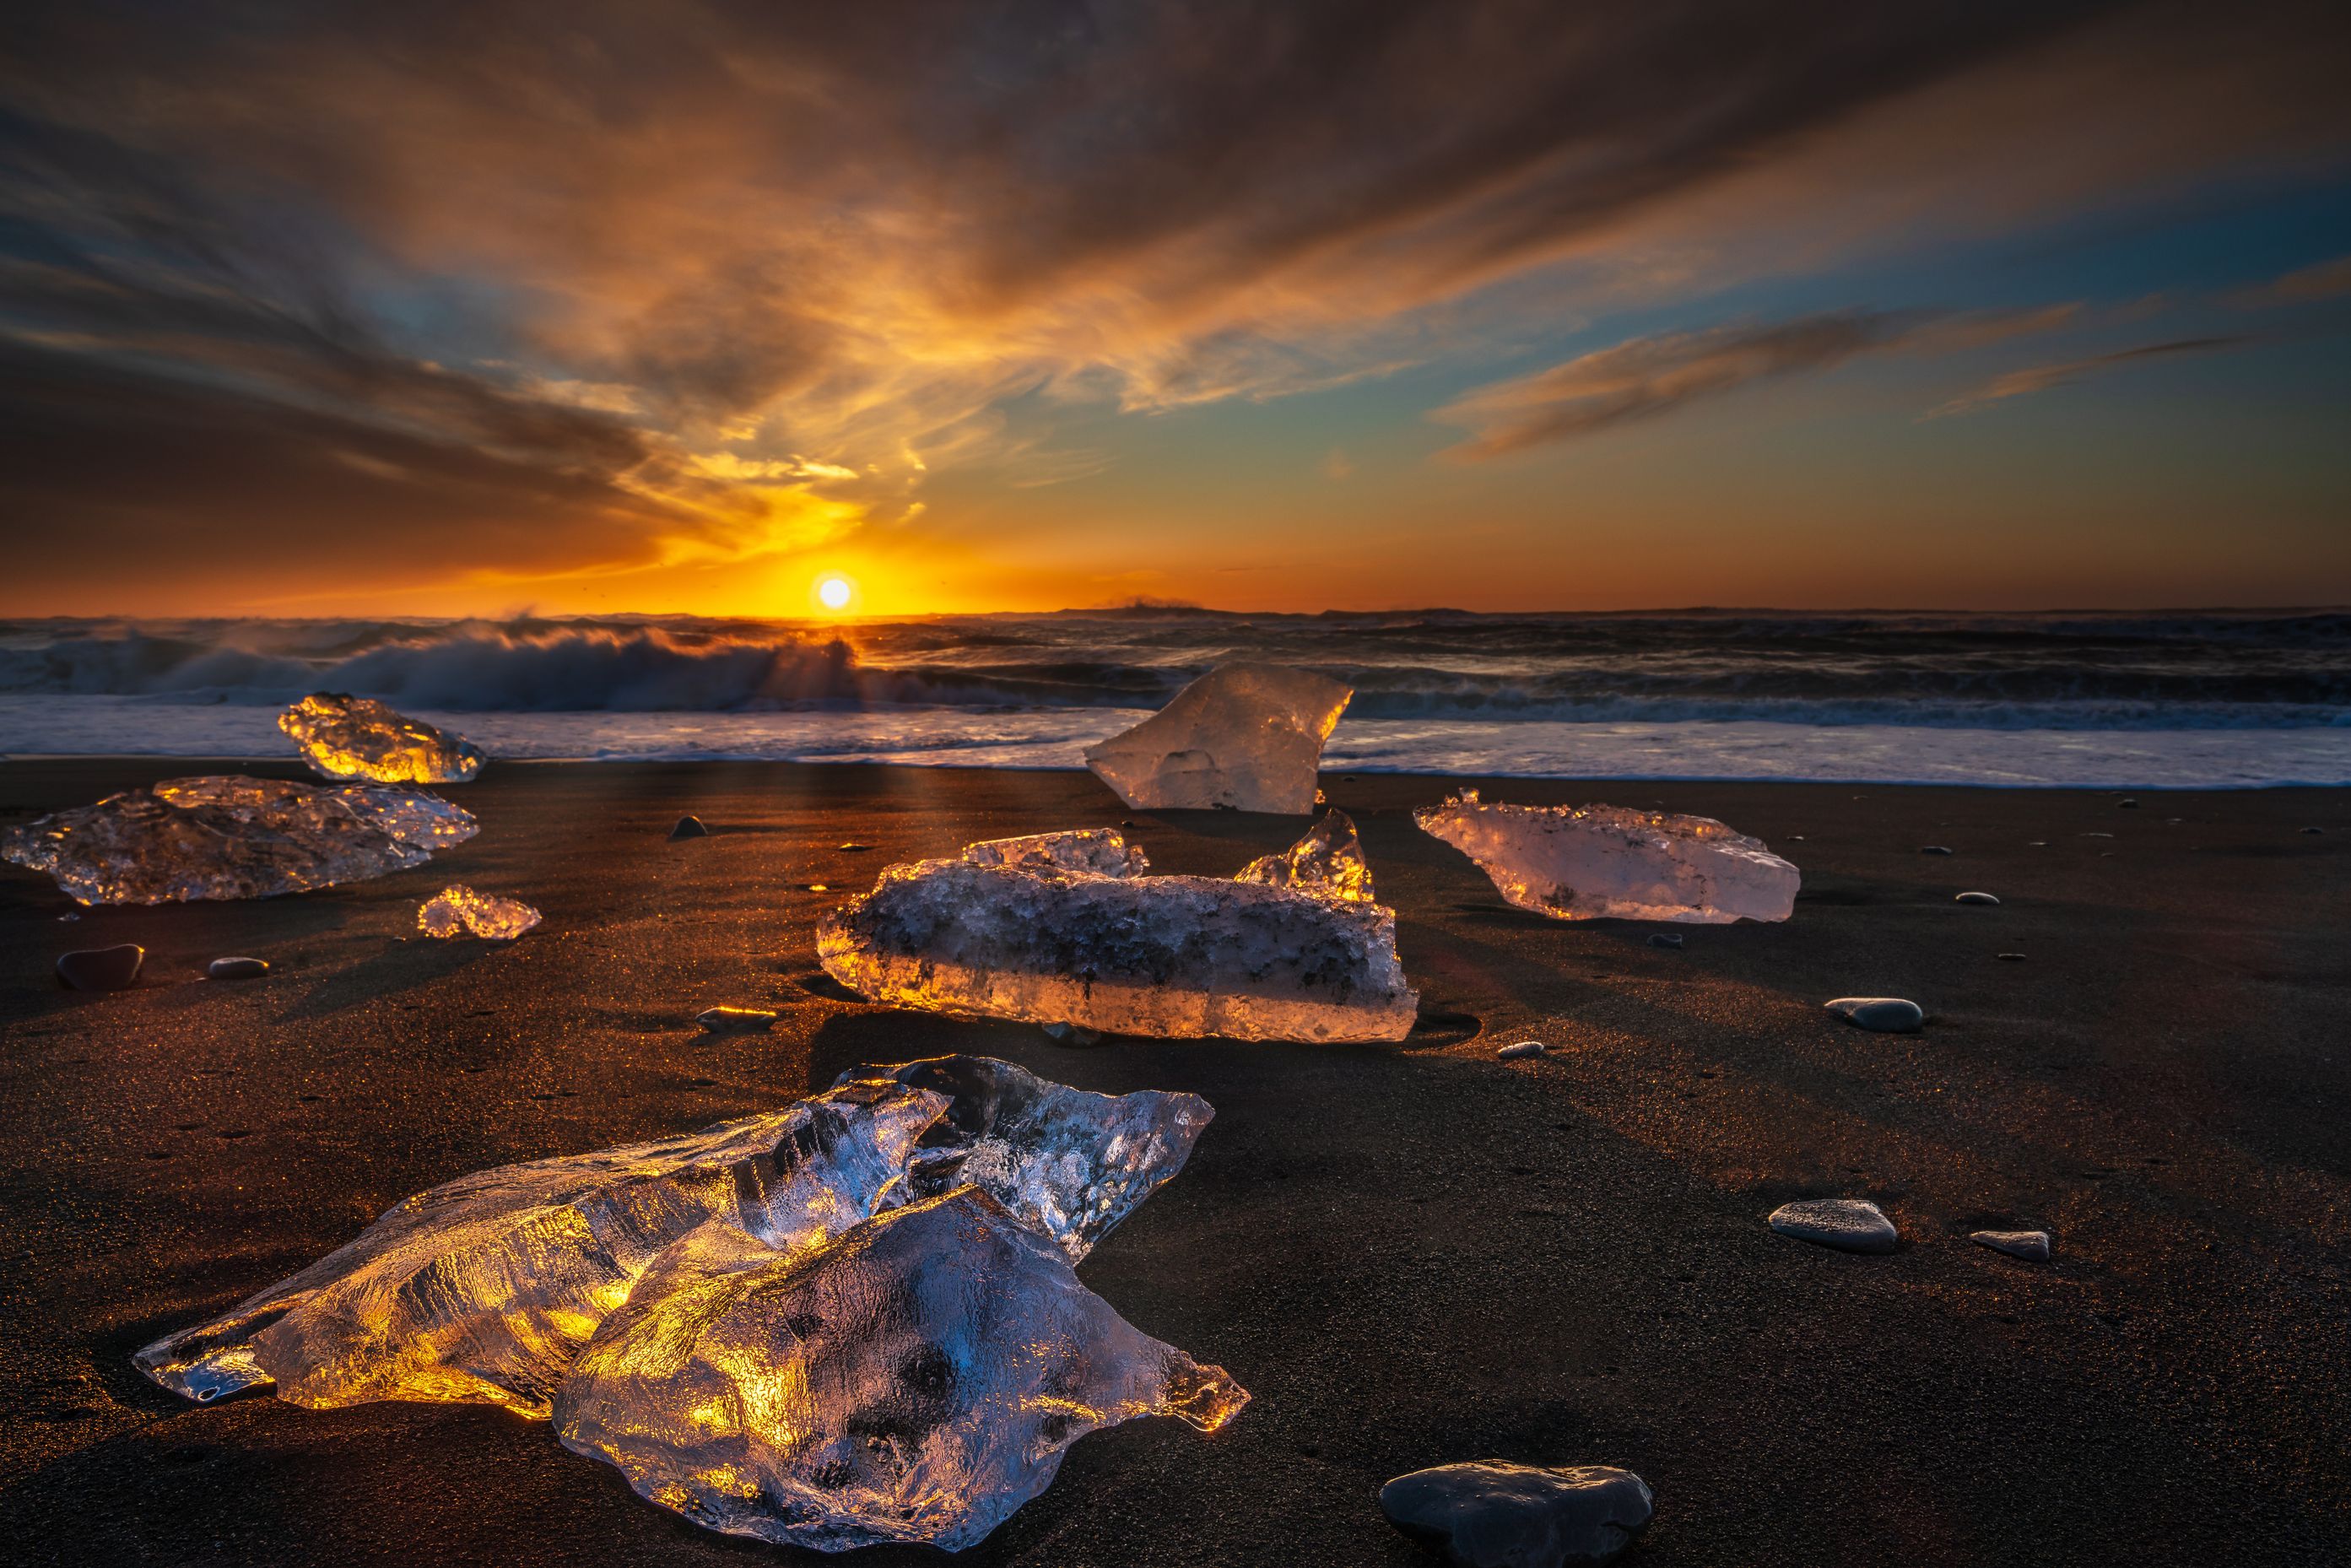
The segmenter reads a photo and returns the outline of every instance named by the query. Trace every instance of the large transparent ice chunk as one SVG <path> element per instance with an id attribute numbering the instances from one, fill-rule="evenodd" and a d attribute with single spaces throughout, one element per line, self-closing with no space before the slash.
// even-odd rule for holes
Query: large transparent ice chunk
<path id="1" fill-rule="evenodd" d="M 900 1201 L 925 1200 L 964 1185 L 977 1186 L 1026 1223 L 1054 1239 L 1075 1264 L 1157 1187 L 1178 1173 L 1214 1113 L 1207 1102 L 1195 1094 L 1145 1090 L 1113 1097 L 1040 1079 L 1014 1063 L 989 1057 L 961 1054 L 894 1064 L 853 1067 L 839 1081 L 888 1080 L 947 1096 L 949 1107 L 916 1151 Z"/>
<path id="2" fill-rule="evenodd" d="M 476 1172 L 402 1201 L 344 1247 L 211 1322 L 156 1342 L 137 1354 L 136 1364 L 159 1384 L 198 1400 L 274 1381 L 279 1398 L 318 1409 L 389 1399 L 495 1404 L 539 1416 L 568 1364 L 664 1247 L 713 1218 L 740 1228 L 782 1256 L 794 1256 L 867 1218 L 900 1181 L 917 1141 L 946 1108 L 946 1097 L 893 1082 L 852 1082 L 781 1110 L 647 1144 Z"/>
<path id="3" fill-rule="evenodd" d="M 1550 808 L 1480 802 L 1475 790 L 1464 790 L 1447 802 L 1415 812 L 1420 828 L 1471 857 L 1511 905 L 1562 919 L 1618 918 L 1701 923 L 1787 920 L 1801 882 L 1798 869 L 1755 840 L 1708 818 L 1599 806 Z"/>
<path id="4" fill-rule="evenodd" d="M 64 810 L 0 834 L 0 857 L 52 875 L 61 889 L 85 904 L 257 898 L 362 880 L 424 862 L 434 851 L 471 839 L 477 830 L 473 816 L 425 791 L 402 786 L 355 785 L 329 788 L 241 776 L 202 776 L 168 780 L 109 797 L 93 805 Z"/>
<path id="5" fill-rule="evenodd" d="M 1311 672 L 1277 665 L 1238 663 L 1221 665 L 1189 684 L 1154 716 L 1087 749 L 1085 762 L 1131 807 L 1148 810 L 1225 808 L 1303 815 L 1314 806 L 1322 750 L 1353 694 L 1348 685 Z"/>
<path id="6" fill-rule="evenodd" d="M 967 846 L 962 855 L 969 863 L 1042 871 L 1065 870 L 1116 877 L 1139 876 L 1148 872 L 1148 860 L 1142 849 L 1128 842 L 1120 830 L 1113 828 L 1068 831 L 982 841 Z"/>
<path id="7" fill-rule="evenodd" d="M 325 778 L 392 783 L 469 782 L 482 768 L 486 754 L 474 743 L 401 714 L 380 701 L 334 693 L 317 693 L 301 698 L 279 715 L 278 727 L 297 743 L 309 765 Z"/>
<path id="8" fill-rule="evenodd" d="M 1346 814 L 1333 808 L 1283 853 L 1254 859 L 1238 875 L 1237 880 L 1286 888 L 1317 896 L 1369 904 L 1375 902 L 1371 875 L 1355 825 Z"/>
<path id="9" fill-rule="evenodd" d="M 864 996 L 903 1007 L 1148 1036 L 1349 1041 L 1402 1039 L 1413 1026 L 1417 1002 L 1396 957 L 1393 912 L 1252 883 L 1195 876 L 1118 878 L 935 860 L 889 866 L 871 892 L 828 914 L 818 925 L 818 955 L 829 975 Z"/>
<path id="10" fill-rule="evenodd" d="M 1137 1331 L 1079 1281 L 1061 1252 L 977 1189 L 967 1187 L 871 1219 L 810 1256 L 782 1257 L 721 1224 L 704 1228 L 670 1249 L 578 1359 L 554 1400 L 558 1436 L 569 1448 L 614 1463 L 641 1495 L 712 1530 L 831 1552 L 898 1541 L 958 1550 L 978 1542 L 1052 1481 L 1067 1447 L 1092 1430 L 1145 1416 L 1170 1415 L 1211 1432 L 1238 1414 L 1249 1396 L 1230 1376 Z"/>

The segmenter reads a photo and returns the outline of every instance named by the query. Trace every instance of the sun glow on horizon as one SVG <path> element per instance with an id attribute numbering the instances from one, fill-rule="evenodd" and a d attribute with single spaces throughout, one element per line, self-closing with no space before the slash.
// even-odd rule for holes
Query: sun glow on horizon
<path id="1" fill-rule="evenodd" d="M 829 612 L 839 612 L 848 610 L 855 596 L 854 585 L 845 577 L 836 574 L 827 574 L 815 580 L 812 592 L 819 604 Z"/>

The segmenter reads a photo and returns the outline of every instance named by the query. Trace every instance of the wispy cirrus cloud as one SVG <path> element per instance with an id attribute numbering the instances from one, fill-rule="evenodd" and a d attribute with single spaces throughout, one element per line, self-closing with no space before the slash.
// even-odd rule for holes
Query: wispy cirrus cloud
<path id="1" fill-rule="evenodd" d="M 2059 328 L 2076 318 L 2080 307 L 2068 303 L 2022 310 L 1964 313 L 1919 309 L 1891 311 L 1855 309 L 1783 320 L 1643 337 L 1581 355 L 1552 369 L 1477 390 L 1436 412 L 1433 418 L 1471 429 L 1470 437 L 1444 454 L 1452 460 L 1476 463 L 1665 416 L 1754 384 L 1833 370 L 1861 355 L 1895 351 L 1950 352 Z"/>
<path id="2" fill-rule="evenodd" d="M 2064 361 L 2032 366 L 2002 374 L 1980 387 L 1929 411 L 1922 418 L 1939 418 L 1970 413 L 2002 402 L 2039 392 L 2151 361 L 2218 352 L 2241 347 L 2258 340 L 2251 335 L 2191 338 L 2158 342 Z"/>

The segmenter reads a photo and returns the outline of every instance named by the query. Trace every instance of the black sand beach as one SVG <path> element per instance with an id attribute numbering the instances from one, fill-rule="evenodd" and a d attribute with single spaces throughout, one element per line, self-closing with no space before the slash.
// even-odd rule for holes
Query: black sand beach
<path id="1" fill-rule="evenodd" d="M 1485 1457 L 1629 1467 L 1656 1489 L 1657 1517 L 1632 1561 L 1661 1564 L 2314 1564 L 2351 1559 L 2351 792 L 2112 793 L 1765 785 L 1489 782 L 1489 799 L 1657 804 L 1721 817 L 1802 865 L 1806 892 L 1785 925 L 1690 927 L 1682 951 L 1646 946 L 1647 925 L 1555 923 L 1506 908 L 1474 867 L 1409 821 L 1447 786 L 1419 778 L 1325 779 L 1361 826 L 1425 1019 L 1401 1049 L 1123 1040 L 1064 1050 L 1033 1029 L 896 1014 L 842 997 L 813 963 L 816 916 L 889 862 L 998 835 L 1134 820 L 1158 870 L 1223 873 L 1296 836 L 1294 819 L 1126 811 L 1087 775 L 708 764 L 499 766 L 449 794 L 482 819 L 481 836 L 424 869 L 267 903 L 72 912 L 46 879 L 0 867 L 0 1357 L 12 1397 L 0 1434 L 0 1540 L 24 1563 L 665 1563 L 822 1560 L 708 1533 L 636 1499 L 613 1469 L 560 1450 L 547 1429 L 492 1409 L 389 1404 L 314 1414 L 261 1396 L 193 1408 L 134 1374 L 133 1350 L 308 1263 L 403 1195 L 483 1166 L 648 1137 L 775 1105 L 860 1061 L 978 1051 L 1087 1088 L 1195 1090 L 1217 1110 L 1188 1167 L 1094 1253 L 1082 1276 L 1136 1325 L 1235 1374 L 1256 1401 L 1218 1435 L 1144 1421 L 1081 1440 L 1053 1487 L 961 1561 L 1046 1565 L 1428 1563 L 1379 1515 L 1379 1484 L 1422 1465 Z M 138 758 L 0 765 L 0 823 L 217 764 Z M 412 940 L 418 902 L 456 880 L 536 904 L 546 925 L 509 947 Z M 1772 1235 L 1763 1216 L 1802 1195 L 1873 1197 L 1905 1236 L 1893 1256 L 1849 1257 Z M 57 953 L 126 940 L 151 950 L 136 990 L 92 997 L 57 988 Z M 1862 1033 L 1820 1008 L 1851 993 L 1911 996 L 1933 1019 L 1917 1038 Z M 1971 1228 L 2047 1227 L 2056 1259 L 2033 1266 L 1970 1244 Z M 692 1016 L 722 1002 L 781 1010 L 771 1036 L 704 1036 Z M 265 981 L 204 982 L 204 961 L 235 953 L 272 960 Z M 1497 1045 L 1545 1039 L 1549 1058 L 1498 1063 Z M 664 841 L 683 811 L 712 824 L 708 840 Z M 850 1562 L 945 1562 L 910 1549 Z"/>

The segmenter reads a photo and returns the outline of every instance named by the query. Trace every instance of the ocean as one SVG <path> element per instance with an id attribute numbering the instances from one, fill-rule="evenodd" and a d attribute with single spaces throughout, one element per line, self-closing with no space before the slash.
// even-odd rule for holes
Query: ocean
<path id="1" fill-rule="evenodd" d="M 1581 778 L 1907 782 L 2137 788 L 2351 784 L 2351 612 L 1996 614 L 1747 612 L 1500 615 L 1437 611 L 1280 616 L 1140 609 L 815 624 L 673 616 L 501 620 L 0 621 L 0 755 L 293 756 L 273 722 L 278 706 L 314 689 L 370 695 L 468 736 L 503 759 L 758 758 L 1009 768 L 1077 767 L 1085 745 L 1144 718 L 1185 683 L 1223 661 L 1249 658 L 1310 667 L 1350 683 L 1357 692 L 1325 755 L 1332 769 Z"/>

